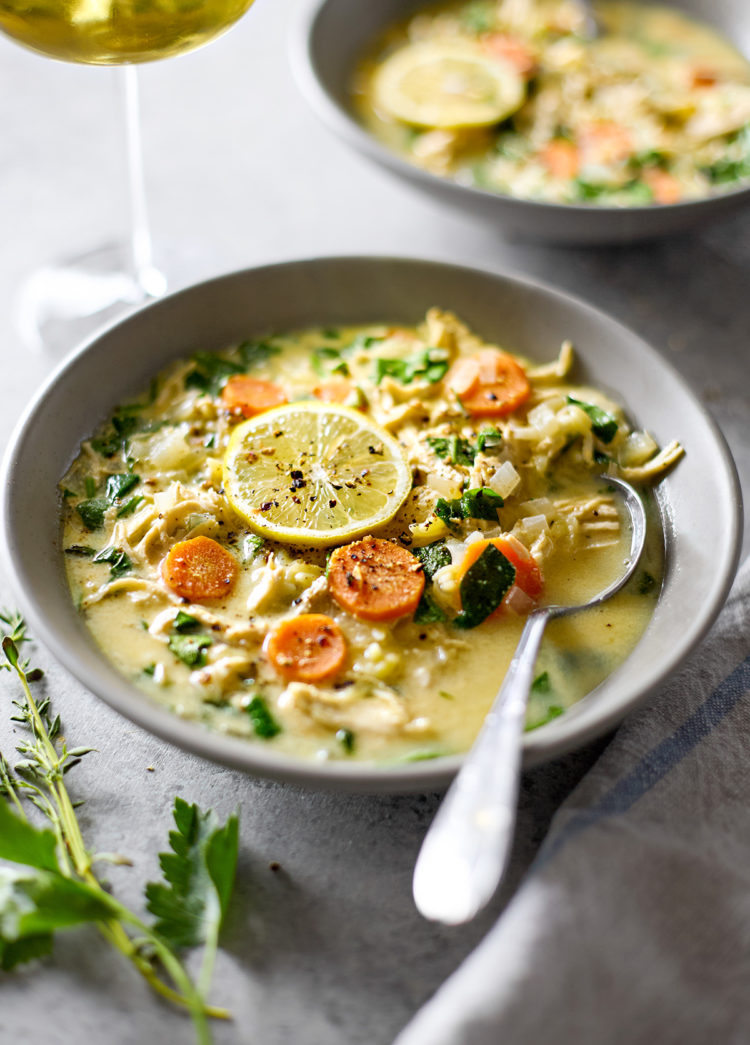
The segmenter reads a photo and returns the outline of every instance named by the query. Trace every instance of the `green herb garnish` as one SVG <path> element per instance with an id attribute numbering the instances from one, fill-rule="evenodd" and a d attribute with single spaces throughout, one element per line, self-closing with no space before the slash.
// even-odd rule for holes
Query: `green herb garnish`
<path id="1" fill-rule="evenodd" d="M 254 341 L 247 340 L 238 345 L 238 351 L 247 370 L 266 363 L 271 358 L 279 353 L 281 349 L 270 341 L 265 339 Z"/>
<path id="2" fill-rule="evenodd" d="M 111 457 L 120 450 L 127 452 L 128 438 L 139 426 L 140 420 L 139 415 L 142 408 L 138 405 L 120 407 L 115 413 L 103 435 L 91 439 L 91 446 L 98 453 L 105 457 Z"/>
<path id="3" fill-rule="evenodd" d="M 343 728 L 338 730 L 335 735 L 336 739 L 347 754 L 351 754 L 353 752 L 355 745 L 355 736 L 353 732 L 347 729 Z"/>
<path id="4" fill-rule="evenodd" d="M 132 568 L 132 562 L 125 552 L 113 546 L 109 546 L 97 553 L 92 560 L 94 562 L 105 562 L 111 565 L 109 580 L 114 580 L 128 573 Z"/>
<path id="5" fill-rule="evenodd" d="M 456 464 L 468 467 L 472 466 L 478 450 L 472 446 L 471 442 L 456 435 L 445 437 L 427 437 L 427 442 L 437 456 L 452 464 Z"/>
<path id="6" fill-rule="evenodd" d="M 469 629 L 478 626 L 492 614 L 515 582 L 516 570 L 508 558 L 493 545 L 489 544 L 478 558 L 469 568 L 462 579 L 459 590 L 461 599 L 462 610 L 454 619 L 454 623 L 458 628 Z"/>
<path id="7" fill-rule="evenodd" d="M 480 431 L 477 436 L 477 452 L 484 452 L 489 449 L 494 449 L 498 447 L 502 444 L 502 433 L 496 428 L 489 427 Z"/>
<path id="8" fill-rule="evenodd" d="M 205 650 L 212 645 L 212 638 L 207 635 L 178 634 L 169 635 L 168 647 L 175 656 L 189 667 L 194 668 L 204 666 L 206 662 Z"/>
<path id="9" fill-rule="evenodd" d="M 618 429 L 618 421 L 612 414 L 593 404 L 581 401 L 572 396 L 568 395 L 566 399 L 568 403 L 576 405 L 588 415 L 592 422 L 592 431 L 603 443 L 609 443 L 614 437 Z"/>
<path id="10" fill-rule="evenodd" d="M 431 383 L 435 383 L 443 378 L 448 369 L 448 359 L 446 350 L 428 347 L 404 359 L 391 359 L 379 357 L 375 359 L 374 381 L 379 384 L 385 376 L 390 376 L 402 384 L 409 384 L 416 378 L 424 379 Z"/>
<path id="11" fill-rule="evenodd" d="M 106 485 L 106 497 L 112 503 L 121 498 L 140 482 L 140 476 L 132 473 L 118 473 L 108 475 Z"/>
<path id="12" fill-rule="evenodd" d="M 185 388 L 195 388 L 207 395 L 217 396 L 230 376 L 246 373 L 247 365 L 238 363 L 212 353 L 198 352 L 193 356 L 194 368 L 185 376 Z"/>
<path id="13" fill-rule="evenodd" d="M 418 623 L 436 623 L 446 621 L 446 614 L 434 599 L 428 592 L 423 592 L 422 596 L 416 610 L 415 609 L 413 620 Z"/>
<path id="14" fill-rule="evenodd" d="M 96 549 L 89 546 L 81 545 L 72 545 L 65 549 L 65 553 L 71 555 L 83 557 L 91 557 L 96 555 Z"/>
<path id="15" fill-rule="evenodd" d="M 550 692 L 551 688 L 549 673 L 546 671 L 536 677 L 533 682 L 531 688 L 531 692 L 537 694 L 546 694 Z"/>
<path id="16" fill-rule="evenodd" d="M 196 617 L 181 610 L 179 610 L 172 623 L 173 630 L 182 633 L 188 632 L 193 630 L 200 625 L 200 621 Z"/>
<path id="17" fill-rule="evenodd" d="M 504 506 L 504 500 L 501 495 L 486 487 L 482 487 L 466 491 L 458 499 L 450 500 L 439 498 L 435 506 L 435 514 L 449 526 L 456 519 L 474 518 L 497 522 L 497 510 Z"/>
<path id="18" fill-rule="evenodd" d="M 133 513 L 141 503 L 145 501 L 145 497 L 141 495 L 136 495 L 131 498 L 117 510 L 116 515 L 117 518 L 125 517 Z"/>
<path id="19" fill-rule="evenodd" d="M 104 522 L 104 517 L 106 512 L 110 506 L 110 502 L 104 498 L 95 498 L 84 500 L 79 502 L 75 507 L 87 529 L 94 530 L 101 528 Z"/>
<path id="20" fill-rule="evenodd" d="M 349 376 L 349 369 L 347 364 L 341 353 L 338 349 L 332 347 L 322 346 L 313 351 L 311 357 L 311 364 L 313 369 L 318 376 L 325 378 L 333 374 L 339 374 L 345 376 Z"/>
<path id="21" fill-rule="evenodd" d="M 247 709 L 253 729 L 257 736 L 264 739 L 270 739 L 281 732 L 281 727 L 271 713 L 265 700 L 259 693 L 252 697 Z"/>
<path id="22" fill-rule="evenodd" d="M 638 593 L 642 595 L 647 595 L 654 591 L 657 586 L 657 579 L 649 572 L 644 570 L 639 577 L 638 586 Z"/>
<path id="23" fill-rule="evenodd" d="M 437 541 L 423 547 L 415 549 L 412 552 L 415 556 L 422 564 L 424 573 L 427 580 L 431 581 L 438 569 L 451 564 L 452 560 L 450 551 L 444 541 Z"/>

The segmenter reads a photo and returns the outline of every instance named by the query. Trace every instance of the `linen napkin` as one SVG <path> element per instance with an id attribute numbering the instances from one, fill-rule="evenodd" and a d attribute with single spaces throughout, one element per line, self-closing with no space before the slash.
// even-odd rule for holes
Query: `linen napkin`
<path id="1" fill-rule="evenodd" d="M 398 1037 L 396 1045 L 555 1045 L 616 1043 L 660 1045 L 706 1045 L 750 1042 L 750 558 L 741 569 L 728 602 L 710 634 L 685 665 L 646 706 L 629 716 L 596 764 L 558 811 L 542 849 L 522 884 L 489 934 Z"/>

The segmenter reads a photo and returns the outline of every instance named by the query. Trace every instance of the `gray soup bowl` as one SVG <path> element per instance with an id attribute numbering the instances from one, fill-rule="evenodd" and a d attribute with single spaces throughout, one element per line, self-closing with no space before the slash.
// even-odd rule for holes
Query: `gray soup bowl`
<path id="1" fill-rule="evenodd" d="M 516 198 L 452 182 L 414 166 L 378 142 L 356 119 L 350 103 L 350 82 L 357 61 L 383 29 L 427 4 L 426 0 L 380 0 L 376 3 L 359 3 L 354 0 L 301 0 L 291 37 L 292 69 L 302 92 L 323 122 L 347 143 L 418 191 L 491 224 L 505 237 L 560 244 L 623 244 L 680 232 L 709 222 L 750 202 L 750 185 L 704 199 L 672 204 L 622 208 L 548 203 Z M 750 2 L 746 0 L 674 0 L 666 4 L 716 27 L 746 55 L 750 57 Z"/>
<path id="2" fill-rule="evenodd" d="M 309 763 L 275 753 L 272 745 L 231 738 L 180 718 L 158 705 L 111 665 L 74 608 L 65 579 L 61 546 L 59 481 L 78 452 L 79 446 L 119 403 L 142 392 L 154 374 L 170 362 L 199 350 L 217 350 L 250 336 L 308 326 L 377 322 L 416 323 L 433 304 L 455 311 L 485 337 L 538 360 L 555 359 L 562 339 L 570 337 L 577 349 L 576 378 L 608 389 L 661 444 L 679 437 L 688 453 L 657 490 L 668 549 L 665 583 L 652 620 L 633 654 L 602 684 L 561 717 L 524 736 L 524 761 L 527 766 L 563 753 L 608 730 L 670 674 L 701 639 L 720 610 L 734 574 L 738 558 L 741 508 L 736 472 L 722 436 L 680 377 L 634 333 L 577 299 L 536 283 L 478 270 L 420 260 L 370 257 L 346 257 L 294 261 L 230 274 L 181 291 L 139 311 L 96 336 L 62 363 L 35 398 L 17 427 L 3 464 L 1 518 L 3 546 L 10 579 L 35 634 L 81 683 L 123 715 L 170 742 L 213 760 L 257 774 L 308 786 L 373 792 L 420 790 L 447 784 L 461 762 L 459 756 L 418 763 L 381 766 L 341 762 Z"/>

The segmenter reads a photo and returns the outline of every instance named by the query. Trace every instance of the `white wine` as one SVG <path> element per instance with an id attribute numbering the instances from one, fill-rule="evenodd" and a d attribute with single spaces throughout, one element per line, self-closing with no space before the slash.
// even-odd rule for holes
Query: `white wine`
<path id="1" fill-rule="evenodd" d="M 86 64 L 109 65 L 143 62 L 171 56 L 195 49 L 225 31 L 247 11 L 254 0 L 0 0 L 0 31 L 26 47 L 49 57 Z"/>

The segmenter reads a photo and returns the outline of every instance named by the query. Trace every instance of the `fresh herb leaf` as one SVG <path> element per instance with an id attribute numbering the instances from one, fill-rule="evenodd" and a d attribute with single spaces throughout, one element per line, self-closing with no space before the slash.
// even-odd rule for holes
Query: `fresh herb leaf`
<path id="1" fill-rule="evenodd" d="M 413 620 L 417 623 L 434 623 L 446 621 L 446 614 L 430 594 L 424 591 L 414 614 Z"/>
<path id="2" fill-rule="evenodd" d="M 456 464 L 468 467 L 472 466 L 478 450 L 472 446 L 471 442 L 456 435 L 445 437 L 427 437 L 427 442 L 437 456 L 452 464 Z"/>
<path id="3" fill-rule="evenodd" d="M 339 350 L 332 347 L 322 346 L 313 351 L 311 357 L 311 365 L 316 374 L 324 379 L 332 374 L 340 374 L 344 376 L 349 376 L 349 369 Z"/>
<path id="4" fill-rule="evenodd" d="M 481 453 L 488 449 L 493 449 L 502 445 L 502 433 L 496 428 L 489 427 L 480 431 L 477 436 L 477 452 Z"/>
<path id="5" fill-rule="evenodd" d="M 80 545 L 72 545 L 65 549 L 65 553 L 71 555 L 83 557 L 93 557 L 96 553 L 96 549 L 88 546 Z"/>
<path id="6" fill-rule="evenodd" d="M 458 628 L 469 629 L 478 626 L 492 614 L 515 582 L 516 570 L 508 558 L 493 545 L 489 544 L 478 558 L 469 568 L 462 579 L 459 590 L 461 599 L 462 610 L 454 619 L 454 623 Z"/>
<path id="7" fill-rule="evenodd" d="M 379 357 L 375 359 L 374 381 L 379 384 L 385 376 L 390 376 L 402 384 L 409 384 L 416 378 L 424 379 L 431 383 L 435 383 L 443 378 L 448 369 L 447 352 L 443 349 L 427 347 L 404 359 L 392 359 Z"/>
<path id="8" fill-rule="evenodd" d="M 105 562 L 110 564 L 110 580 L 114 580 L 128 573 L 132 568 L 132 563 L 128 555 L 123 551 L 113 546 L 109 546 L 97 553 L 92 560 L 94 562 Z"/>
<path id="9" fill-rule="evenodd" d="M 592 431 L 603 443 L 609 443 L 614 437 L 618 429 L 618 422 L 614 416 L 596 405 L 581 401 L 569 395 L 566 398 L 568 403 L 576 405 L 588 415 L 592 422 Z"/>
<path id="10" fill-rule="evenodd" d="M 145 666 L 142 670 L 144 674 L 150 677 L 154 676 L 156 669 L 156 663 L 152 662 Z"/>
<path id="11" fill-rule="evenodd" d="M 222 827 L 212 811 L 205 812 L 177 797 L 174 803 L 173 815 L 176 828 L 169 833 L 170 852 L 162 852 L 159 856 L 164 882 L 149 882 L 145 888 L 148 909 L 157 919 L 153 928 L 175 951 L 216 940 L 226 911 L 236 869 L 238 850 L 238 819 L 232 815 Z"/>
<path id="12" fill-rule="evenodd" d="M 94 498 L 81 501 L 75 506 L 86 528 L 90 530 L 95 530 L 101 528 L 104 522 L 104 516 L 110 505 L 109 500 L 102 498 Z"/>
<path id="13" fill-rule="evenodd" d="M 255 341 L 247 340 L 243 342 L 237 347 L 246 369 L 250 369 L 265 363 L 271 358 L 279 353 L 282 349 L 265 339 Z"/>
<path id="14" fill-rule="evenodd" d="M 200 621 L 192 615 L 180 609 L 173 621 L 172 627 L 176 631 L 180 633 L 188 632 L 194 629 L 200 625 Z"/>
<path id="15" fill-rule="evenodd" d="M 452 558 L 450 551 L 444 541 L 438 541 L 420 548 L 413 549 L 414 556 L 422 563 L 424 575 L 428 581 L 431 581 L 438 569 L 451 564 Z"/>
<path id="16" fill-rule="evenodd" d="M 435 514 L 448 525 L 455 519 L 475 518 L 497 522 L 497 510 L 504 506 L 504 498 L 486 486 L 465 491 L 459 499 L 449 500 L 439 498 L 435 506 Z"/>
<path id="17" fill-rule="evenodd" d="M 496 4 L 487 0 L 474 0 L 461 10 L 460 19 L 464 28 L 478 35 L 492 30 L 495 24 Z"/>
<path id="18" fill-rule="evenodd" d="M 116 517 L 120 518 L 128 516 L 133 513 L 141 503 L 145 501 L 145 497 L 141 495 L 135 495 L 119 508 L 116 513 Z"/>
<path id="19" fill-rule="evenodd" d="M 347 729 L 343 728 L 338 730 L 335 735 L 336 739 L 347 754 L 351 754 L 353 752 L 355 745 L 355 736 L 353 732 Z"/>
<path id="20" fill-rule="evenodd" d="M 54 833 L 50 830 L 37 828 L 13 813 L 6 802 L 0 802 L 0 859 L 9 861 L 42 870 L 55 872 L 59 870 L 56 852 L 57 841 Z"/>
<path id="21" fill-rule="evenodd" d="M 103 456 L 110 457 L 120 450 L 126 451 L 128 438 L 138 427 L 140 422 L 139 413 L 141 407 L 133 405 L 119 408 L 112 417 L 108 427 L 101 436 L 93 438 L 91 442 L 92 448 Z"/>
<path id="22" fill-rule="evenodd" d="M 438 690 L 438 694 L 442 699 L 451 700 L 455 700 L 454 695 L 449 692 L 445 690 Z"/>
<path id="23" fill-rule="evenodd" d="M 251 700 L 247 709 L 255 734 L 264 739 L 270 739 L 281 732 L 281 727 L 271 713 L 265 700 L 260 694 L 256 694 Z"/>
<path id="24" fill-rule="evenodd" d="M 551 685 L 548 671 L 545 671 L 536 677 L 533 682 L 531 688 L 531 692 L 537 694 L 548 694 L 551 690 Z"/>
<path id="25" fill-rule="evenodd" d="M 205 650 L 212 645 L 212 638 L 207 635 L 185 635 L 177 633 L 169 636 L 168 647 L 175 656 L 189 667 L 193 668 L 205 666 L 206 661 Z"/>
<path id="26" fill-rule="evenodd" d="M 244 373 L 248 366 L 233 361 L 213 353 L 199 352 L 193 356 L 194 368 L 185 376 L 185 388 L 195 388 L 207 395 L 217 396 L 230 376 Z"/>
<path id="27" fill-rule="evenodd" d="M 85 496 L 90 499 L 95 497 L 97 488 L 97 484 L 93 477 L 87 476 L 84 481 Z"/>
<path id="28" fill-rule="evenodd" d="M 256 534 L 247 534 L 243 539 L 242 544 L 241 555 L 244 562 L 252 561 L 265 544 L 264 538 Z"/>
<path id="29" fill-rule="evenodd" d="M 140 482 L 140 476 L 130 473 L 117 473 L 108 475 L 106 486 L 106 497 L 112 503 L 121 498 Z"/>

